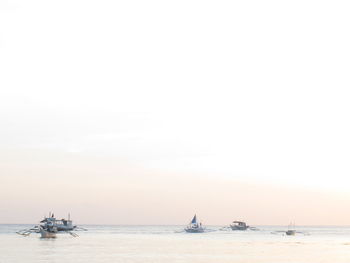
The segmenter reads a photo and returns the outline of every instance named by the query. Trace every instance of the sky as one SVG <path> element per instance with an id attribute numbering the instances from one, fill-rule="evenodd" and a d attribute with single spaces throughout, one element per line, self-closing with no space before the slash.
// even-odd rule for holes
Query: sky
<path id="1" fill-rule="evenodd" d="M 60 218 L 70 213 L 77 222 L 87 224 L 187 224 L 195 212 L 207 224 L 227 224 L 238 219 L 259 225 L 285 225 L 292 221 L 301 225 L 349 225 L 350 145 L 349 100 L 350 44 L 349 25 L 349 1 L 219 1 L 140 1 L 76 0 L 48 1 L 0 0 L 0 223 L 35 223 L 52 210 Z"/>

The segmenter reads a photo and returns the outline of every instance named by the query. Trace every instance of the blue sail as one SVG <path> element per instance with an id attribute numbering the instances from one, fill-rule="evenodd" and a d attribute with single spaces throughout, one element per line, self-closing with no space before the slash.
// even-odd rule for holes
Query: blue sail
<path id="1" fill-rule="evenodd" d="M 193 220 L 192 218 L 191 224 L 196 224 L 197 222 L 196 215 L 194 215 Z"/>

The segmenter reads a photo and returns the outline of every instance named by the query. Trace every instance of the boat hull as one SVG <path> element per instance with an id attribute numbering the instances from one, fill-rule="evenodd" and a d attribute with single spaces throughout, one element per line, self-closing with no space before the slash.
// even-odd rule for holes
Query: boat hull
<path id="1" fill-rule="evenodd" d="M 294 230 L 288 230 L 287 232 L 286 230 L 286 235 L 290 236 L 294 236 L 296 233 L 296 231 Z"/>
<path id="2" fill-rule="evenodd" d="M 204 231 L 204 229 L 202 228 L 187 228 L 184 230 L 188 233 L 203 233 Z"/>
<path id="3" fill-rule="evenodd" d="M 41 238 L 56 238 L 56 233 L 45 231 L 47 230 L 40 230 Z"/>
<path id="4" fill-rule="evenodd" d="M 232 225 L 230 226 L 232 230 L 234 230 L 243 231 L 248 229 L 248 226 L 234 226 Z"/>

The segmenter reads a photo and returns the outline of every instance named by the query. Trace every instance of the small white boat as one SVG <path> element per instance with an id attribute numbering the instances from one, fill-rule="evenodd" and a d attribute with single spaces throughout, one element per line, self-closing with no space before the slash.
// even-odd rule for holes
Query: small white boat
<path id="1" fill-rule="evenodd" d="M 245 222 L 239 221 L 233 221 L 233 222 L 230 226 L 232 230 L 239 230 L 243 231 L 248 229 L 249 227 Z"/>
<path id="2" fill-rule="evenodd" d="M 202 223 L 198 223 L 197 220 L 197 218 L 195 214 L 193 218 L 187 227 L 185 229 L 186 232 L 191 233 L 200 233 L 204 232 L 204 226 L 203 228 Z"/>

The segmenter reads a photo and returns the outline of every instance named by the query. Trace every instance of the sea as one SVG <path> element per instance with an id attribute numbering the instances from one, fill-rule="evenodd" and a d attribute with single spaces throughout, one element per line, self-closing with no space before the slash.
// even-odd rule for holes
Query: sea
<path id="1" fill-rule="evenodd" d="M 287 236 L 283 231 L 287 230 L 287 226 L 258 226 L 256 230 L 235 231 L 219 226 L 207 226 L 205 233 L 187 233 L 183 231 L 184 226 L 135 226 L 87 225 L 83 226 L 88 231 L 77 231 L 78 237 L 74 237 L 66 233 L 58 234 L 56 239 L 46 239 L 40 238 L 39 234 L 32 234 L 26 238 L 15 233 L 19 230 L 31 227 L 31 225 L 4 225 L 0 226 L 0 263 L 36 263 L 40 262 L 53 263 L 87 263 L 91 262 L 102 263 L 161 263 L 288 263 L 350 263 L 350 227 L 299 226 L 295 229 L 299 232 L 294 236 Z"/>

